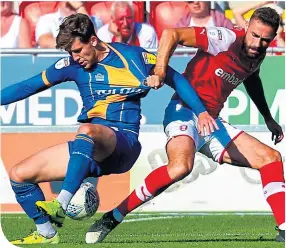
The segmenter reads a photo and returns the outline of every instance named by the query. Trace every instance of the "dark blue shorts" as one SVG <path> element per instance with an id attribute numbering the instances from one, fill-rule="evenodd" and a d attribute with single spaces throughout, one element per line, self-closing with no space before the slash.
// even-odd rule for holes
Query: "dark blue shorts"
<path id="1" fill-rule="evenodd" d="M 113 153 L 102 162 L 96 162 L 95 160 L 91 167 L 91 172 L 89 176 L 93 177 L 98 177 L 103 175 L 116 174 L 120 174 L 129 171 L 135 163 L 140 154 L 141 150 L 141 145 L 138 139 L 138 134 L 132 131 L 126 130 L 128 129 L 110 128 L 115 131 L 116 137 L 116 147 Z M 68 142 L 69 146 L 69 150 L 71 154 L 73 141 Z M 99 165 L 100 170 L 96 169 L 96 165 Z"/>

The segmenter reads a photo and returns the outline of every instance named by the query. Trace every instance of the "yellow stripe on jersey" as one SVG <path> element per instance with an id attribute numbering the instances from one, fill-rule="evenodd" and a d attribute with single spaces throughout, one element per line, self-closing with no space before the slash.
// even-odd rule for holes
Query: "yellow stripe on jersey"
<path id="1" fill-rule="evenodd" d="M 124 68 L 118 68 L 102 64 L 105 68 L 108 74 L 108 79 L 110 87 L 111 86 L 115 86 L 132 87 L 136 87 L 140 86 L 140 81 L 128 70 Z"/>
<path id="2" fill-rule="evenodd" d="M 107 109 L 110 103 L 119 102 L 124 101 L 125 100 L 127 96 L 126 95 L 122 95 L 117 94 L 113 95 L 107 96 L 105 100 L 98 100 L 95 104 L 93 108 L 89 111 L 87 113 L 88 118 L 98 117 L 101 118 L 106 119 Z"/>
<path id="3" fill-rule="evenodd" d="M 46 71 L 45 69 L 42 73 L 42 79 L 45 85 L 49 87 L 51 86 L 51 84 L 48 80 L 46 75 Z"/>
<path id="4" fill-rule="evenodd" d="M 109 48 L 115 52 L 120 58 L 124 64 L 125 68 L 118 68 L 111 66 L 99 63 L 97 64 L 104 66 L 108 74 L 109 84 L 109 85 L 116 86 L 136 87 L 138 87 L 141 83 L 133 74 L 129 69 L 129 66 L 127 61 L 121 53 L 117 50 L 111 46 L 107 44 Z"/>

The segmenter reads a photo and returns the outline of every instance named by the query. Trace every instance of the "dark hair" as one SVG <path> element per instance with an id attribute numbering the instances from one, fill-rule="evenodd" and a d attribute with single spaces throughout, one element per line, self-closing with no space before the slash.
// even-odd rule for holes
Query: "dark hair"
<path id="1" fill-rule="evenodd" d="M 82 43 L 86 43 L 90 40 L 91 36 L 96 36 L 94 26 L 91 20 L 87 15 L 78 13 L 77 14 L 73 14 L 65 18 L 59 28 L 59 33 L 56 38 L 56 48 L 58 49 L 62 49 L 68 51 L 69 51 L 75 39 L 75 38 L 79 38 Z"/>
<path id="2" fill-rule="evenodd" d="M 280 23 L 280 19 L 281 19 L 277 11 L 272 8 L 268 7 L 264 7 L 256 9 L 250 19 L 250 23 L 253 19 L 257 19 L 266 24 L 272 27 L 275 31 L 275 33 L 276 33 Z"/>

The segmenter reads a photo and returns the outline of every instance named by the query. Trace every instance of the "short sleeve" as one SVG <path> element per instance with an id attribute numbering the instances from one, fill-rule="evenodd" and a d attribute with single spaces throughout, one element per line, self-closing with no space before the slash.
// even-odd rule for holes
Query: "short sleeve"
<path id="1" fill-rule="evenodd" d="M 213 55 L 217 55 L 220 52 L 227 51 L 230 46 L 236 40 L 237 34 L 232 30 L 226 28 L 220 27 L 193 27 L 195 31 L 196 41 L 195 47 L 200 48 L 209 53 Z"/>

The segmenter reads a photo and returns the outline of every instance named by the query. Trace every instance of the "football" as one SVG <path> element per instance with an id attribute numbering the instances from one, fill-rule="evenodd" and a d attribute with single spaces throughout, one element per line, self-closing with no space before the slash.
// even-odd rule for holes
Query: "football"
<path id="1" fill-rule="evenodd" d="M 77 220 L 85 220 L 93 216 L 96 212 L 99 206 L 99 196 L 97 191 L 94 185 L 88 182 L 83 182 L 85 183 L 82 183 L 79 189 L 73 197 L 70 202 L 68 206 L 66 211 L 66 215 L 72 219 Z"/>

